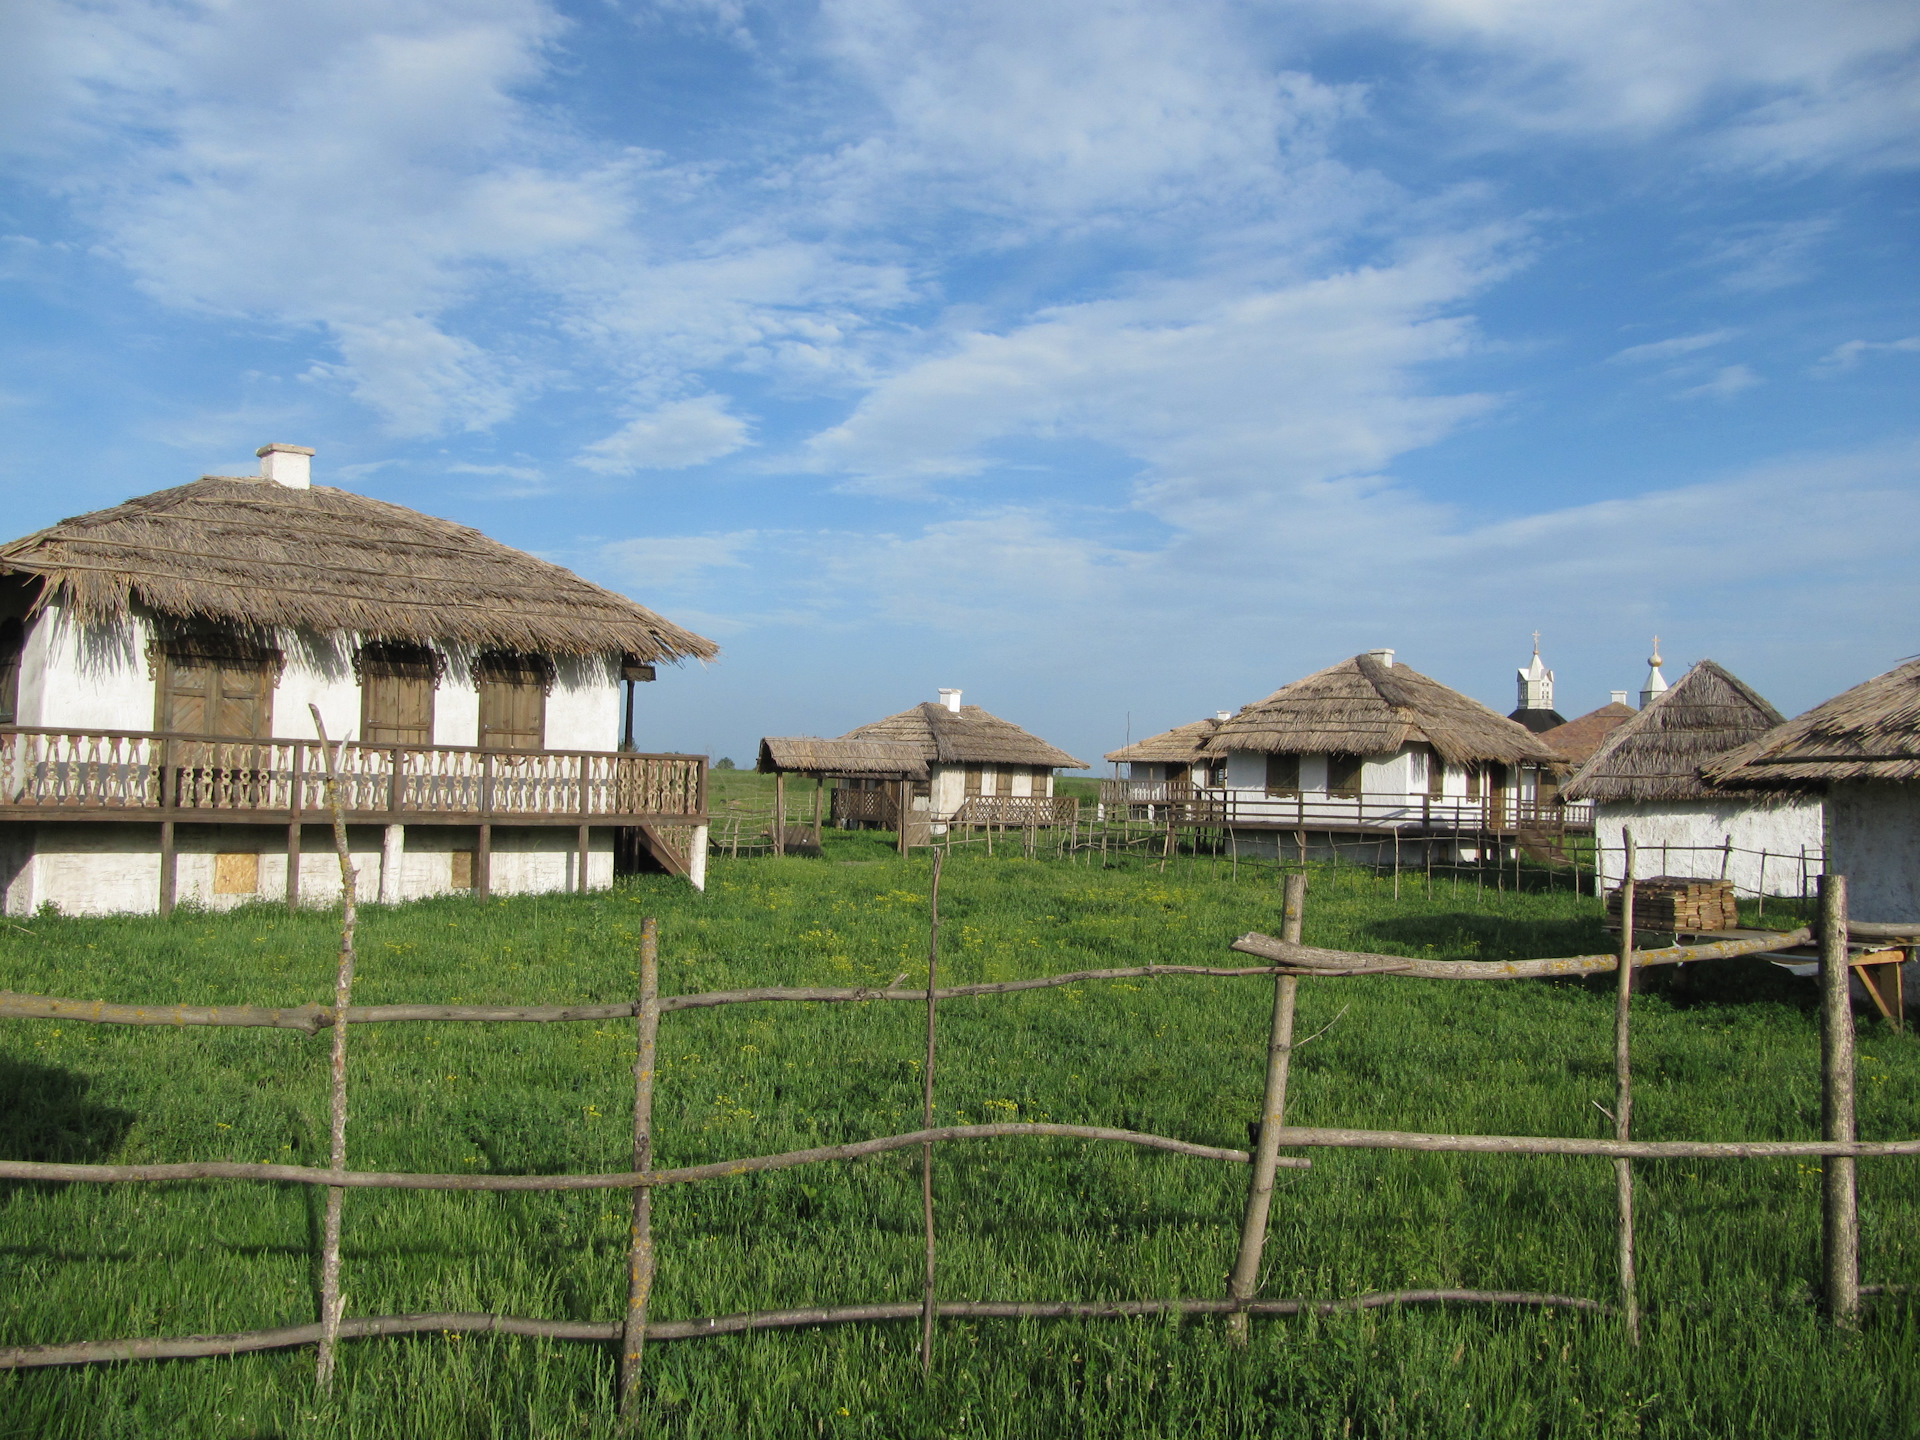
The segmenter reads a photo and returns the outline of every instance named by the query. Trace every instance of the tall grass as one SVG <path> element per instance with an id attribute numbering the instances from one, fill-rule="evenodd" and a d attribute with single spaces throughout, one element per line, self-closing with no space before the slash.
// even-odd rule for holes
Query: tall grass
<path id="1" fill-rule="evenodd" d="M 1245 1353 L 1213 1322 L 943 1322 L 932 1386 L 922 1389 L 913 1326 L 866 1326 L 656 1344 L 648 1349 L 644 1430 L 661 1435 L 1909 1435 L 1920 1394 L 1914 1309 L 1876 1300 L 1858 1336 L 1836 1335 L 1818 1316 L 1818 1168 L 1789 1160 L 1641 1164 L 1643 1348 L 1630 1353 L 1615 1322 L 1570 1314 L 1409 1309 L 1256 1323 Z M 661 917 L 663 990 L 924 977 L 927 861 L 894 857 L 887 836 L 833 834 L 825 858 L 716 862 L 707 896 L 649 877 L 594 896 L 434 902 L 362 911 L 361 1002 L 622 1000 L 634 992 L 640 917 Z M 312 1352 L 0 1375 L 0 1435 L 611 1435 L 615 1358 L 606 1346 L 436 1335 L 346 1344 L 335 1399 L 315 1395 Z M 205 1184 L 158 1187 L 14 1186 L 0 1198 L 0 1344 L 229 1330 L 312 1319 L 320 1195 L 306 1188 Z M 1301 1123 L 1508 1133 L 1607 1134 L 1611 981 L 1465 984 L 1375 977 L 1303 985 L 1300 1034 L 1289 1113 Z M 1611 1177 L 1605 1160 L 1324 1152 L 1280 1182 L 1263 1294 L 1333 1297 L 1379 1288 L 1452 1285 L 1611 1296 Z M 1048 1119 L 1113 1124 L 1241 1147 L 1258 1106 L 1270 981 L 1112 982 L 942 1005 L 939 1120 Z M 1246 1176 L 1234 1167 L 1076 1141 L 948 1146 L 937 1172 L 943 1298 L 1219 1296 L 1231 1261 Z M 325 1152 L 326 1040 L 278 1032 L 129 1030 L 16 1020 L 0 1027 L 0 1153 L 17 1158 L 318 1160 Z M 630 1139 L 632 1025 L 363 1027 L 352 1032 L 349 1159 L 356 1167 L 520 1171 L 622 1168 Z M 914 1128 L 919 1118 L 918 1006 L 760 1006 L 671 1014 L 663 1022 L 655 1155 L 674 1165 Z M 918 1296 L 918 1186 L 910 1154 L 661 1192 L 656 1318 Z M 1235 934 L 1280 925 L 1275 870 L 1197 856 L 1111 868 L 956 852 L 943 883 L 943 978 L 958 982 L 1140 963 L 1219 963 Z M 468 1309 L 608 1320 L 622 1313 L 626 1208 L 618 1195 L 431 1195 L 353 1191 L 347 1199 L 345 1285 L 350 1313 Z M 1814 989 L 1750 960 L 1663 976 L 1636 1004 L 1636 1132 L 1644 1137 L 1806 1137 L 1819 1133 Z M 326 1002 L 335 922 L 263 907 L 221 916 L 30 920 L 0 930 L 0 985 L 131 1001 Z M 1472 959 L 1607 949 L 1596 902 L 1566 894 L 1402 885 L 1345 866 L 1315 873 L 1305 921 L 1309 944 Z M 1868 1282 L 1920 1282 L 1916 1165 L 1903 1159 L 1862 1162 L 1863 1271 Z M 1862 1017 L 1861 1134 L 1920 1135 L 1920 1046 Z"/>

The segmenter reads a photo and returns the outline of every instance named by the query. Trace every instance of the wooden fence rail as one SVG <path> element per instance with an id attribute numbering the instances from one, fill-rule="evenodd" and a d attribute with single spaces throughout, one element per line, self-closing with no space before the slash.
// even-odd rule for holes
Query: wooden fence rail
<path id="1" fill-rule="evenodd" d="M 1441 1289 L 1379 1292 L 1336 1300 L 1260 1298 L 1257 1292 L 1275 1169 L 1307 1169 L 1309 1160 L 1277 1153 L 1291 1148 L 1357 1148 L 1487 1154 L 1587 1156 L 1614 1160 L 1833 1157 L 1829 1170 L 1847 1169 L 1846 1185 L 1830 1184 L 1825 1213 L 1829 1301 L 1837 1323 L 1851 1324 L 1859 1288 L 1851 1159 L 1920 1154 L 1920 1139 L 1860 1142 L 1852 1130 L 1850 1016 L 1838 1016 L 1829 983 L 1826 1025 L 1832 1039 L 1823 1049 L 1830 1118 L 1820 1141 L 1652 1141 L 1615 1138 L 1459 1135 L 1286 1125 L 1284 1118 L 1294 992 L 1299 980 L 1386 973 L 1420 975 L 1422 963 L 1399 957 L 1316 950 L 1299 943 L 1305 876 L 1289 883 L 1284 938 L 1249 935 L 1234 944 L 1270 960 L 1254 967 L 1139 966 L 966 986 L 938 987 L 937 898 L 925 989 L 762 987 L 674 997 L 658 995 L 657 929 L 650 919 L 643 928 L 642 985 L 633 1003 L 544 1007 L 427 1006 L 145 1007 L 0 994 L 0 1016 L 122 1024 L 273 1027 L 315 1034 L 341 1016 L 349 1023 L 437 1020 L 547 1022 L 634 1017 L 637 1021 L 634 1169 L 602 1174 L 492 1175 L 365 1171 L 345 1167 L 341 1142 L 327 1168 L 215 1161 L 137 1166 L 0 1161 L 0 1179 L 92 1183 L 234 1180 L 323 1186 L 335 1197 L 359 1188 L 458 1191 L 633 1191 L 626 1317 L 614 1322 L 580 1322 L 468 1313 L 354 1317 L 339 1313 L 337 1268 L 319 1322 L 224 1335 L 137 1338 L 0 1349 L 0 1369 L 218 1355 L 317 1344 L 326 1360 L 335 1340 L 453 1330 L 620 1343 L 621 1410 L 630 1416 L 638 1402 L 644 1342 L 800 1326 L 919 1319 L 924 1360 L 931 1365 L 934 1321 L 940 1318 L 1090 1318 L 1161 1315 L 1222 1315 L 1241 1328 L 1250 1315 L 1334 1314 L 1383 1305 L 1425 1303 L 1514 1304 L 1611 1314 L 1614 1308 L 1590 1298 L 1531 1292 Z M 1276 993 L 1262 1122 L 1255 1153 L 1129 1130 L 1054 1123 L 954 1125 L 692 1166 L 654 1168 L 651 1130 L 658 1020 L 667 1011 L 743 1003 L 913 1001 L 928 1004 L 926 1120 L 931 1121 L 936 1002 L 1098 981 L 1152 976 L 1245 977 L 1274 976 Z M 937 1143 L 1007 1138 L 1063 1138 L 1122 1143 L 1175 1155 L 1250 1165 L 1249 1197 L 1229 1294 L 1219 1299 L 944 1301 L 936 1296 L 930 1148 Z M 648 1211 L 652 1189 L 916 1148 L 922 1150 L 926 1272 L 920 1301 L 780 1310 L 662 1321 L 646 1313 L 656 1263 Z M 1531 962 L 1464 973 L 1498 979 L 1669 963 L 1805 941 L 1802 933 L 1709 946 L 1635 952 L 1628 932 L 1620 955 Z M 1622 1268 L 1623 1302 L 1630 1325 L 1637 1312 L 1630 1269 Z M 1631 1212 L 1622 1209 L 1622 1266 L 1631 1254 Z M 1828 931 L 1845 928 L 1844 900 L 1823 916 Z M 351 976 L 350 929 L 343 943 L 341 1001 Z M 1622 1084 L 1627 1074 L 1625 1022 L 1617 1030 Z M 344 1082 L 335 1089 L 334 1114 L 344 1116 Z M 338 1267 L 330 1232 L 327 1261 Z"/>

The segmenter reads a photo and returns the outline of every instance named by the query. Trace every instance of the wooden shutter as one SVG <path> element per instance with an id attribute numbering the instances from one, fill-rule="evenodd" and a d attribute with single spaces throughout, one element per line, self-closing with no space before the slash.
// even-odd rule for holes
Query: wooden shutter
<path id="1" fill-rule="evenodd" d="M 983 773 L 981 767 L 970 767 L 965 770 L 964 787 L 964 795 L 969 796 L 979 796 L 982 792 Z"/>
<path id="2" fill-rule="evenodd" d="M 482 659 L 479 675 L 480 743 L 483 748 L 526 751 L 543 749 L 546 676 L 536 657 L 493 655 Z"/>
<path id="3" fill-rule="evenodd" d="M 247 656 L 237 646 L 223 650 L 208 646 L 188 645 L 169 650 L 164 659 L 158 703 L 158 728 L 169 733 L 214 735 L 233 738 L 264 739 L 271 734 L 272 660 Z"/>
<path id="4" fill-rule="evenodd" d="M 369 646 L 361 655 L 362 708 L 361 737 L 366 744 L 432 745 L 434 679 L 432 658 L 421 647 Z"/>
<path id="5" fill-rule="evenodd" d="M 1360 756 L 1335 754 L 1328 757 L 1328 790 L 1331 795 L 1357 796 L 1361 793 L 1364 758 Z"/>
<path id="6" fill-rule="evenodd" d="M 1011 797 L 1013 793 L 1013 774 L 1010 767 L 1002 766 L 997 769 L 995 780 L 995 794 L 1004 797 Z"/>
<path id="7" fill-rule="evenodd" d="M 1446 769 L 1446 762 L 1438 752 L 1429 746 L 1427 750 L 1427 794 L 1434 799 L 1444 796 L 1444 784 Z"/>
<path id="8" fill-rule="evenodd" d="M 1300 767 L 1298 755 L 1268 753 L 1265 758 L 1265 793 L 1269 796 L 1285 796 L 1297 794 L 1300 788 Z"/>
<path id="9" fill-rule="evenodd" d="M 18 682 L 24 638 L 24 626 L 18 618 L 9 618 L 0 622 L 0 724 L 17 724 L 18 704 Z"/>

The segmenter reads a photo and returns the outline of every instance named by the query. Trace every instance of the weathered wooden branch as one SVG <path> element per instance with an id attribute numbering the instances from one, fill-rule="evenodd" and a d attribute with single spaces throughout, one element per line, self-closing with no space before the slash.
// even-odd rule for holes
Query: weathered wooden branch
<path id="1" fill-rule="evenodd" d="M 1510 961 L 1449 961 L 1331 950 L 1292 944 L 1254 931 L 1233 942 L 1231 949 L 1317 972 L 1343 970 L 1350 972 L 1369 966 L 1388 967 L 1415 978 L 1495 980 L 1577 975 L 1615 971 L 1620 964 L 1619 954 L 1609 954 Z M 1749 955 L 1809 943 L 1813 931 L 1803 928 L 1780 935 L 1632 952 L 1634 968 Z"/>
<path id="2" fill-rule="evenodd" d="M 309 1004 L 297 1007 L 128 1005 L 0 991 L 0 1018 L 34 1018 L 135 1026 L 229 1026 L 296 1030 L 311 1035 L 334 1025 L 334 1007 Z M 401 1004 L 348 1006 L 345 1013 L 348 1024 L 408 1022 L 560 1022 L 632 1019 L 638 1007 L 632 1002 L 546 1006 L 502 1006 Z M 897 982 L 886 987 L 826 988 L 777 987 L 660 997 L 661 1012 L 770 1001 L 809 1002 L 926 1001 L 925 989 L 902 989 Z M 1088 981 L 1174 975 L 1233 977 L 1285 973 L 1287 966 L 1264 965 L 1245 967 L 1149 966 L 1082 972 L 1023 980 L 943 988 L 933 992 L 936 1000 L 1064 986 Z M 1413 962 L 1386 956 L 1387 964 L 1350 973 L 1404 970 Z M 1313 974 L 1331 973 L 1322 966 L 1313 966 Z"/>
<path id="3" fill-rule="evenodd" d="M 943 852 L 935 849 L 932 860 L 928 973 L 926 991 L 926 1051 L 923 1078 L 923 1127 L 933 1128 L 936 1038 L 939 920 L 939 893 Z M 922 1145 L 922 1185 L 925 1262 L 923 1284 L 923 1319 L 921 1341 L 923 1380 L 931 1376 L 935 1314 L 936 1257 L 933 1179 L 934 1146 L 930 1141 Z M 904 839 L 908 798 L 903 786 L 901 832 Z"/>
<path id="4" fill-rule="evenodd" d="M 655 1249 L 651 1229 L 651 1189 L 643 1186 L 633 1190 L 628 1261 L 628 1300 L 623 1329 L 619 1403 L 622 1416 L 630 1419 L 637 1411 L 648 1307 L 655 1274 Z M 632 1161 L 637 1172 L 652 1169 L 652 1109 L 657 1070 L 658 1000 L 658 919 L 650 916 L 643 919 L 640 952 L 641 971 L 636 1036 L 635 1087 Z"/>
<path id="5" fill-rule="evenodd" d="M 1615 1136 L 1622 1142 L 1631 1139 L 1631 1110 L 1630 1025 L 1634 970 L 1635 870 L 1636 848 L 1631 829 L 1622 829 L 1626 858 L 1621 893 L 1621 948 L 1616 967 L 1615 1065 L 1616 1075 Z M 1630 1346 L 1638 1346 L 1640 1339 L 1633 1208 L 1634 1190 L 1630 1159 L 1617 1159 L 1614 1163 L 1616 1186 L 1616 1255 L 1621 1297 L 1621 1309 Z"/>
<path id="6" fill-rule="evenodd" d="M 1854 1033 L 1851 1000 L 1852 969 L 1849 963 L 1847 878 L 1842 875 L 1822 875 L 1819 882 L 1822 1009 L 1822 1130 L 1828 1140 L 1849 1141 L 1856 1138 Z M 1858 1324 L 1858 1221 L 1855 1165 L 1851 1157 L 1833 1157 L 1823 1168 L 1823 1262 L 1826 1306 L 1832 1322 L 1842 1329 L 1853 1329 Z"/>
<path id="7" fill-rule="evenodd" d="M 253 1180 L 330 1186 L 457 1191 L 546 1191 L 636 1188 L 689 1183 L 829 1161 L 853 1159 L 931 1142 L 1009 1138 L 1073 1138 L 1116 1141 L 1198 1158 L 1247 1163 L 1248 1152 L 1119 1129 L 1046 1123 L 1007 1122 L 998 1124 L 949 1126 L 842 1144 L 672 1169 L 591 1174 L 503 1175 L 354 1171 L 290 1165 L 215 1161 L 130 1165 L 94 1165 L 0 1160 L 0 1179 L 72 1183 L 173 1182 L 214 1179 Z M 1308 1161 L 1292 1160 L 1281 1164 L 1306 1169 Z"/>
<path id="8" fill-rule="evenodd" d="M 1455 1153 L 1566 1155 L 1644 1160 L 1665 1159 L 1752 1159 L 1832 1156 L 1873 1157 L 1920 1154 L 1920 1139 L 1878 1142 L 1808 1141 L 1627 1141 L 1560 1137 L 1482 1136 L 1314 1127 L 1282 1127 L 1279 1142 L 1282 1147 L 1392 1149 Z"/>
<path id="9" fill-rule="evenodd" d="M 1528 1292 L 1453 1290 L 1413 1290 L 1364 1294 L 1339 1301 L 1186 1299 L 1127 1301 L 941 1302 L 938 1315 L 953 1318 L 1144 1318 L 1172 1314 L 1225 1314 L 1240 1309 L 1256 1315 L 1332 1314 L 1403 1304 L 1436 1303 L 1510 1304 L 1604 1313 L 1608 1307 L 1592 1299 Z M 319 1341 L 322 1326 L 314 1323 L 224 1334 L 91 1341 L 42 1346 L 0 1348 L 0 1370 L 155 1359 L 201 1358 L 297 1347 Z M 562 1321 L 468 1312 L 449 1312 L 343 1318 L 338 1331 L 341 1339 L 440 1333 L 497 1334 L 602 1342 L 619 1339 L 623 1323 Z M 680 1321 L 650 1321 L 647 1327 L 648 1340 L 674 1340 L 769 1329 L 918 1318 L 922 1309 L 919 1301 L 750 1312 Z"/>
<path id="10" fill-rule="evenodd" d="M 1229 1279 L 1228 1294 L 1231 1299 L 1246 1300 L 1256 1294 L 1278 1159 L 1277 1133 L 1283 1125 L 1298 985 L 1296 975 L 1276 976 L 1263 1097 L 1262 1118 L 1254 1156 L 1238 1252 Z M 1307 877 L 1302 873 L 1286 876 L 1283 907 L 1283 936 L 1288 943 L 1300 942 Z M 1240 1348 L 1248 1343 L 1251 1331 L 1245 1311 L 1239 1311 L 1230 1321 L 1230 1341 Z"/>
<path id="11" fill-rule="evenodd" d="M 352 863 L 338 773 L 337 753 L 330 744 L 318 705 L 310 705 L 326 768 L 326 791 L 342 879 L 342 924 L 335 993 L 335 1012 L 349 1010 L 355 965 L 355 947 L 357 871 Z M 336 1345 L 343 1308 L 340 1275 L 344 1189 L 336 1186 L 328 1189 L 323 1229 L 321 1276 L 321 1337 L 318 1354 L 317 1383 L 323 1392 L 331 1391 Z M 337 1171 L 346 1169 L 346 1027 L 336 1025 L 332 1039 L 330 1074 L 330 1168 Z M 401 781 L 396 753 L 390 784 L 396 797 Z"/>

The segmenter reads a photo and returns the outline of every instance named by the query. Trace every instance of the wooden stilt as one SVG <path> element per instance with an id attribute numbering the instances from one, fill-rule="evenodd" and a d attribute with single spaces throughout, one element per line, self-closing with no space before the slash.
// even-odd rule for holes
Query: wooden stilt
<path id="1" fill-rule="evenodd" d="M 484 903 L 491 897 L 491 823 L 482 822 L 478 827 L 475 861 L 474 892 L 477 900 Z"/>
<path id="2" fill-rule="evenodd" d="M 170 915 L 174 905 L 176 890 L 176 868 L 175 825 L 172 820 L 161 822 L 160 845 L 161 843 L 159 892 L 159 910 L 162 917 Z"/>
<path id="3" fill-rule="evenodd" d="M 813 831 L 813 840 L 816 848 L 821 847 L 823 843 L 824 776 L 816 776 L 816 784 L 814 800 Z"/>
<path id="4" fill-rule="evenodd" d="M 286 902 L 289 914 L 297 913 L 299 907 L 302 827 L 301 821 L 297 818 L 289 822 L 287 837 L 287 859 Z"/>
<path id="5" fill-rule="evenodd" d="M 589 893 L 590 844 L 590 826 L 582 823 L 578 828 L 577 888 L 579 893 L 584 896 Z"/>
<path id="6" fill-rule="evenodd" d="M 776 772 L 776 779 L 774 813 L 772 831 L 772 853 L 777 856 L 783 855 L 785 851 L 784 825 L 785 821 L 785 779 L 784 772 Z"/>

